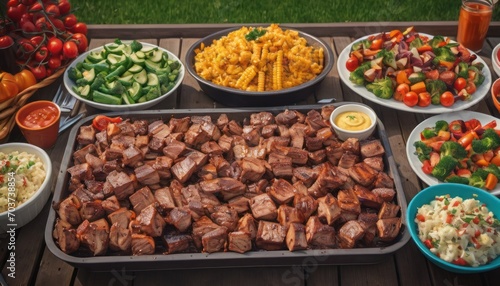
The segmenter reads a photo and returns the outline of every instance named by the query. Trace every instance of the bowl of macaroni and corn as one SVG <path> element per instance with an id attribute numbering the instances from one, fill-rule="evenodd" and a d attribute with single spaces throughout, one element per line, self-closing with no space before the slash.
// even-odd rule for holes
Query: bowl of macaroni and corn
<path id="1" fill-rule="evenodd" d="M 3 233 L 14 230 L 23 226 L 35 218 L 41 211 L 45 205 L 51 193 L 51 188 L 52 164 L 50 158 L 44 150 L 31 144 L 23 143 L 8 143 L 0 145 L 0 233 Z"/>
<path id="2" fill-rule="evenodd" d="M 333 53 L 330 47 L 320 39 L 299 31 L 282 27 L 276 24 L 265 27 L 261 26 L 255 27 L 245 26 L 232 28 L 217 32 L 206 37 L 193 44 L 188 51 L 185 59 L 187 71 L 198 83 L 203 92 L 214 100 L 227 106 L 248 107 L 288 105 L 305 99 L 313 93 L 315 88 L 327 75 L 333 67 Z"/>

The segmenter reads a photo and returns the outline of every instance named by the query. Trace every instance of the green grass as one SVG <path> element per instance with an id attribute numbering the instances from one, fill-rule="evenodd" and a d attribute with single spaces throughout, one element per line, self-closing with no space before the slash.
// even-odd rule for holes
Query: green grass
<path id="1" fill-rule="evenodd" d="M 452 21 L 457 20 L 460 6 L 460 0 L 440 0 L 436 1 L 414 0 L 311 0 L 268 0 L 248 1 L 196 0 L 121 0 L 117 1 L 97 0 L 91 0 L 79 1 L 73 0 L 72 4 L 78 19 L 89 24 L 173 24 L 196 23 L 310 23 L 392 21 Z M 493 21 L 500 21 L 500 9 L 496 7 L 493 14 Z"/>

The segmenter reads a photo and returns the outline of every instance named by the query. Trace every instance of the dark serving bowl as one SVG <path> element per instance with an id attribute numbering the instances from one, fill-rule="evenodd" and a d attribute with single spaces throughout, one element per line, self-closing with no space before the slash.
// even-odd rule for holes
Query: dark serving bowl
<path id="1" fill-rule="evenodd" d="M 198 75 L 194 68 L 195 49 L 199 48 L 202 43 L 206 46 L 210 46 L 214 40 L 217 40 L 233 31 L 240 29 L 242 27 L 234 27 L 217 32 L 206 37 L 198 41 L 188 49 L 185 59 L 185 66 L 189 74 L 196 79 L 201 89 L 210 97 L 216 101 L 228 106 L 235 107 L 252 107 L 275 106 L 292 104 L 302 100 L 311 95 L 317 85 L 323 80 L 333 67 L 334 59 L 333 52 L 329 45 L 320 39 L 306 33 L 301 32 L 297 30 L 300 36 L 306 39 L 308 44 L 317 48 L 322 47 L 324 51 L 324 67 L 321 73 L 312 80 L 297 86 L 276 91 L 252 92 L 222 86 L 211 82 L 204 79 Z M 284 30 L 294 30 L 284 27 L 280 27 Z"/>

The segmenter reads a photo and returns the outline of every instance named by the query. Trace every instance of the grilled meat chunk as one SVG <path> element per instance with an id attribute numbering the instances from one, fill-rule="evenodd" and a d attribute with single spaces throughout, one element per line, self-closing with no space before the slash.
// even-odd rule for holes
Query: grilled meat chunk
<path id="1" fill-rule="evenodd" d="M 109 248 L 114 251 L 121 251 L 126 253 L 130 252 L 132 239 L 132 234 L 129 228 L 120 227 L 117 223 L 111 225 L 110 229 L 109 238 Z"/>
<path id="2" fill-rule="evenodd" d="M 360 151 L 362 158 L 381 156 L 385 153 L 385 150 L 380 140 L 376 139 L 376 140 L 363 141 L 360 145 Z"/>
<path id="3" fill-rule="evenodd" d="M 212 253 L 216 252 L 223 251 L 225 246 L 227 242 L 227 235 L 228 231 L 226 227 L 222 226 L 204 234 L 201 239 L 203 248 L 202 252 Z"/>
<path id="4" fill-rule="evenodd" d="M 279 205 L 288 203 L 289 202 L 293 199 L 295 194 L 295 190 L 293 186 L 287 181 L 283 179 L 275 179 L 267 192 L 272 199 Z"/>
<path id="5" fill-rule="evenodd" d="M 379 172 L 383 172 L 384 168 L 385 168 L 384 164 L 383 157 L 366 157 L 368 158 L 364 158 L 363 161 L 365 163 L 369 166 L 375 170 Z"/>
<path id="6" fill-rule="evenodd" d="M 105 216 L 105 212 L 104 208 L 103 208 L 100 200 L 93 200 L 95 201 L 84 202 L 82 203 L 82 207 L 80 209 L 80 213 L 83 220 L 87 220 L 91 222 L 102 218 Z"/>
<path id="7" fill-rule="evenodd" d="M 262 194 L 251 198 L 250 203 L 250 207 L 253 215 L 256 219 L 267 220 L 275 220 L 277 216 L 277 209 L 275 204 L 271 198 L 266 192 Z"/>
<path id="8" fill-rule="evenodd" d="M 153 237 L 158 237 L 162 234 L 164 227 L 166 223 L 165 221 L 159 214 L 156 210 L 153 205 L 150 204 L 142 210 L 136 218 L 136 222 L 138 223 L 141 232 Z"/>
<path id="9" fill-rule="evenodd" d="M 232 231 L 236 230 L 239 219 L 238 214 L 235 210 L 231 208 L 226 205 L 220 205 L 218 206 L 214 206 L 214 210 L 210 215 L 210 219 L 211 217 L 212 221 L 221 226 L 225 227 L 228 231 Z"/>
<path id="10" fill-rule="evenodd" d="M 337 195 L 337 197 L 338 203 L 341 209 L 355 214 L 357 215 L 361 212 L 361 208 L 359 200 L 354 191 L 354 190 L 350 189 L 348 190 L 340 190 Z"/>
<path id="11" fill-rule="evenodd" d="M 256 224 L 254 217 L 249 213 L 247 213 L 241 217 L 238 222 L 237 229 L 239 231 L 241 231 L 250 234 L 251 239 L 255 239 L 257 231 Z"/>
<path id="12" fill-rule="evenodd" d="M 286 236 L 286 244 L 287 246 L 290 251 L 302 250 L 307 249 L 307 242 L 305 230 L 305 226 L 299 223 L 291 223 L 288 229 Z"/>
<path id="13" fill-rule="evenodd" d="M 395 218 L 397 215 L 400 209 L 400 206 L 392 203 L 387 202 L 383 202 L 378 214 L 378 218 L 380 219 Z"/>
<path id="14" fill-rule="evenodd" d="M 147 255 L 154 254 L 155 248 L 155 243 L 154 239 L 150 236 L 143 234 L 138 234 L 135 233 L 131 234 L 131 246 L 132 254 L 137 256 L 138 255 Z"/>
<path id="15" fill-rule="evenodd" d="M 336 199 L 332 194 L 329 193 L 323 197 L 322 197 L 317 200 L 318 204 L 318 210 L 317 214 L 319 219 L 323 222 L 329 225 L 333 225 L 333 224 L 340 216 L 342 211 Z"/>
<path id="16" fill-rule="evenodd" d="M 252 239 L 250 234 L 246 232 L 240 231 L 233 231 L 235 232 L 230 232 L 228 235 L 228 245 L 227 249 L 234 252 L 243 253 L 250 251 L 252 247 Z"/>
<path id="17" fill-rule="evenodd" d="M 139 213 L 145 208 L 151 204 L 155 202 L 155 200 L 154 196 L 149 187 L 145 186 L 129 196 L 129 199 L 132 205 L 134 210 L 137 214 Z"/>
<path id="18" fill-rule="evenodd" d="M 86 145 L 93 144 L 95 140 L 96 131 L 91 124 L 86 126 L 81 126 L 79 130 L 79 135 L 78 133 L 76 141 L 77 139 L 78 144 L 82 145 Z"/>
<path id="19" fill-rule="evenodd" d="M 372 194 L 373 193 L 380 197 L 383 201 L 388 202 L 389 202 L 393 201 L 396 191 L 392 188 L 375 188 L 373 189 L 372 190 Z"/>
<path id="20" fill-rule="evenodd" d="M 377 188 L 389 188 L 393 189 L 394 187 L 394 182 L 392 178 L 387 174 L 383 172 L 379 172 L 376 177 L 374 183 L 374 187 Z"/>
<path id="21" fill-rule="evenodd" d="M 278 250 L 283 248 L 283 245 L 286 234 L 284 228 L 280 224 L 268 221 L 260 220 L 258 224 L 258 228 L 257 233 L 255 240 L 257 247 L 266 250 Z"/>
<path id="22" fill-rule="evenodd" d="M 338 234 L 339 242 L 339 246 L 342 248 L 354 248 L 358 240 L 362 237 L 364 233 L 364 229 L 363 228 L 358 221 L 354 220 L 353 220 L 346 222 L 339 230 L 339 236 Z"/>
<path id="23" fill-rule="evenodd" d="M 354 181 L 363 186 L 368 186 L 373 183 L 376 178 L 378 172 L 365 163 L 364 162 L 360 162 L 348 169 L 348 172 L 350 176 Z"/>
<path id="24" fill-rule="evenodd" d="M 120 200 L 126 199 L 129 196 L 134 193 L 133 181 L 125 172 L 112 171 L 107 177 L 103 189 L 109 189 L 103 192 L 116 195 L 117 199 Z"/>
<path id="25" fill-rule="evenodd" d="M 373 193 L 368 189 L 367 188 L 360 185 L 355 185 L 353 189 L 360 203 L 364 206 L 371 208 L 379 209 L 380 208 L 383 201 L 380 197 Z"/>
<path id="26" fill-rule="evenodd" d="M 336 242 L 335 229 L 328 225 L 323 224 L 317 216 L 311 216 L 306 224 L 306 239 L 309 246 L 313 248 L 318 248 L 322 249 L 327 248 L 335 248 Z"/>
<path id="27" fill-rule="evenodd" d="M 206 216 L 202 216 L 200 219 L 192 223 L 192 229 L 193 239 L 195 244 L 198 249 L 202 249 L 203 245 L 202 244 L 202 239 L 203 235 L 218 228 L 220 228 L 220 226 L 214 223 L 211 219 Z"/>
<path id="28" fill-rule="evenodd" d="M 190 226 L 191 228 L 192 216 L 191 211 L 186 207 L 176 207 L 169 212 L 167 219 L 168 222 L 176 227 L 180 232 L 185 232 Z"/>
<path id="29" fill-rule="evenodd" d="M 53 238 L 57 240 L 57 243 L 63 252 L 67 254 L 70 254 L 74 252 L 79 249 L 80 245 L 80 240 L 78 239 L 76 229 L 74 229 L 72 225 L 65 221 L 58 218 L 56 221 L 53 232 Z"/>
<path id="30" fill-rule="evenodd" d="M 307 194 L 300 194 L 296 193 L 294 197 L 293 205 L 302 215 L 304 219 L 304 220 L 308 220 L 311 215 L 316 211 L 318 206 L 318 202 L 311 196 Z"/>
<path id="31" fill-rule="evenodd" d="M 304 217 L 302 213 L 295 208 L 284 204 L 283 204 L 278 207 L 277 214 L 277 219 L 280 224 L 286 229 L 287 229 L 290 224 L 293 223 L 303 223 L 304 221 Z"/>
<path id="32" fill-rule="evenodd" d="M 190 235 L 186 234 L 178 234 L 175 233 L 171 234 L 167 234 L 163 236 L 163 238 L 164 242 L 167 247 L 167 253 L 170 254 L 186 252 L 192 252 L 194 247 L 193 246 L 193 239 Z"/>
<path id="33" fill-rule="evenodd" d="M 158 189 L 154 192 L 155 205 L 161 214 L 165 215 L 167 211 L 171 210 L 175 207 L 175 203 L 170 189 L 169 187 L 166 187 Z"/>
<path id="34" fill-rule="evenodd" d="M 79 239 L 82 245 L 86 246 L 92 253 L 95 256 L 103 255 L 107 252 L 109 244 L 109 226 L 108 222 L 104 219 L 100 219 L 93 222 L 89 222 L 88 220 L 84 220 L 78 227 L 76 232 Z"/>
<path id="35" fill-rule="evenodd" d="M 398 235 L 401 227 L 401 218 L 387 218 L 383 219 L 379 219 L 377 222 L 378 235 L 381 241 L 391 241 L 395 239 Z"/>

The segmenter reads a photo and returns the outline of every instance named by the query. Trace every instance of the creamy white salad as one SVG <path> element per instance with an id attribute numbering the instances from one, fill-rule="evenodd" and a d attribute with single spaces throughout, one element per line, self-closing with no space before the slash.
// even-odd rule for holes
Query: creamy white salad
<path id="1" fill-rule="evenodd" d="M 435 254 L 443 260 L 459 265 L 470 266 L 475 267 L 486 264 L 497 257 L 500 253 L 500 222 L 487 207 L 487 206 L 478 200 L 473 198 L 465 200 L 458 196 L 452 198 L 448 195 L 436 197 L 430 204 L 426 204 L 419 208 L 415 220 L 418 226 L 418 232 L 420 240 Z"/>

